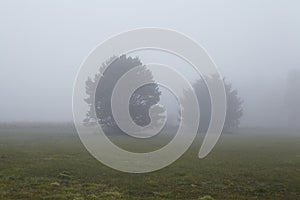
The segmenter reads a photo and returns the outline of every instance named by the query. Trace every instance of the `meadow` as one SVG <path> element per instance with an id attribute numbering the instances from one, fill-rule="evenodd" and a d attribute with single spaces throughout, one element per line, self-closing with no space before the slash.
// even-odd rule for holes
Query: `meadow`
<path id="1" fill-rule="evenodd" d="M 293 200 L 300 199 L 300 136 L 287 136 L 284 132 L 276 135 L 264 134 L 265 130 L 255 130 L 255 134 L 247 134 L 248 129 L 240 133 L 222 135 L 214 150 L 205 159 L 198 159 L 197 155 L 200 145 L 200 139 L 196 140 L 192 146 L 181 158 L 171 165 L 161 170 L 145 174 L 129 174 L 116 171 L 102 164 L 91 156 L 83 146 L 76 132 L 72 126 L 61 125 L 24 127 L 4 126 L 0 127 L 0 199 L 28 199 L 32 200 L 39 199 L 75 200 L 120 199 L 193 199 L 198 200 L 221 199 L 245 200 L 256 199 L 289 199 Z"/>

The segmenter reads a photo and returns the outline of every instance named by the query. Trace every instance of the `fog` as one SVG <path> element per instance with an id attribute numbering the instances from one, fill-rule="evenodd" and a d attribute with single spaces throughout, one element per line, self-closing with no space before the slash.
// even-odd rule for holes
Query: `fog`
<path id="1" fill-rule="evenodd" d="M 295 98 L 286 94 L 295 94 L 299 100 L 299 81 L 294 81 L 291 88 L 290 74 L 296 73 L 300 68 L 300 2 L 295 0 L 287 1 L 257 0 L 247 1 L 183 1 L 179 2 L 171 1 L 100 1 L 81 2 L 77 1 L 16 1 L 8 0 L 0 2 L 0 23 L 1 27 L 0 36 L 0 121 L 8 122 L 21 121 L 55 121 L 59 122 L 72 120 L 72 110 L 71 106 L 73 84 L 80 65 L 94 47 L 109 37 L 120 32 L 140 27 L 157 27 L 173 29 L 183 33 L 193 38 L 206 49 L 217 65 L 223 76 L 232 83 L 234 88 L 238 90 L 240 96 L 244 101 L 244 115 L 241 121 L 241 126 L 249 127 L 256 126 L 274 127 L 290 125 L 289 117 L 291 117 L 290 110 L 295 110 L 292 114 L 299 118 L 299 105 L 294 101 L 292 108 L 287 106 L 287 99 Z"/>

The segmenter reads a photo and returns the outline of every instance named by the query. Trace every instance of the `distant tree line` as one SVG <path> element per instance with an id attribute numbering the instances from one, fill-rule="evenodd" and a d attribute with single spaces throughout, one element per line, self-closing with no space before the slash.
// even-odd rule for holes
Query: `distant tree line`
<path id="1" fill-rule="evenodd" d="M 300 126 L 300 69 L 294 69 L 289 71 L 287 78 L 285 100 L 285 107 L 287 111 L 287 124 L 289 128 L 299 130 Z"/>

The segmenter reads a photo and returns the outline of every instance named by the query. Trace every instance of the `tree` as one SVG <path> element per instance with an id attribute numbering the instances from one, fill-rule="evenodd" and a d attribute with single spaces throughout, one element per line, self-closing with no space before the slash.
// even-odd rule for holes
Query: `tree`
<path id="1" fill-rule="evenodd" d="M 225 131 L 232 131 L 240 126 L 240 119 L 241 118 L 243 114 L 243 110 L 242 106 L 243 102 L 239 96 L 237 90 L 232 88 L 232 85 L 224 80 L 225 86 L 226 95 L 227 99 L 227 108 L 225 121 L 224 128 Z"/>
<path id="2" fill-rule="evenodd" d="M 106 62 L 100 67 L 99 72 L 93 78 L 89 78 L 86 82 L 86 94 L 89 96 L 85 100 L 88 104 L 90 108 L 86 115 L 85 123 L 99 123 L 106 131 L 115 133 L 121 131 L 118 127 L 112 115 L 111 100 L 113 89 L 119 79 L 127 72 L 135 67 L 139 66 L 135 79 L 149 80 L 153 80 L 152 74 L 141 62 L 138 58 L 127 57 L 125 54 L 119 57 L 113 57 Z M 160 92 L 157 84 L 148 84 L 137 89 L 130 98 L 129 105 L 129 111 L 133 120 L 137 125 L 144 126 L 148 125 L 151 121 L 149 114 L 150 107 L 158 103 L 160 99 Z M 164 111 L 159 109 L 155 111 L 159 113 Z M 95 103 L 93 103 L 93 98 L 95 98 Z M 105 71 L 103 69 L 107 67 Z M 156 120 L 160 120 L 158 117 Z"/>
<path id="3" fill-rule="evenodd" d="M 229 83 L 224 79 L 223 81 L 225 86 L 225 90 L 227 102 L 227 106 L 225 122 L 223 130 L 224 132 L 228 132 L 232 131 L 238 127 L 240 123 L 240 118 L 242 117 L 243 113 L 242 104 L 243 102 L 239 96 L 237 90 L 233 89 L 231 84 Z M 207 87 L 203 79 L 200 79 L 196 81 L 196 82 L 193 86 L 195 90 L 198 99 L 200 111 L 199 133 L 200 132 L 206 132 L 208 128 L 211 118 L 211 104 L 210 95 Z M 209 78 L 208 81 L 212 81 L 213 82 L 217 80 L 217 79 L 221 79 L 216 75 Z"/>

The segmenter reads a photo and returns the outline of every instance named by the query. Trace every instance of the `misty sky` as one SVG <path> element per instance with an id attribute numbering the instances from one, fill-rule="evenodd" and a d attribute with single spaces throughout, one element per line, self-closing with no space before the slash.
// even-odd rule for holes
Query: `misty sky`
<path id="1" fill-rule="evenodd" d="M 180 1 L 139 1 L 28 1 L 0 0 L 0 7 L 0 103 L 0 121 L 72 121 L 72 115 L 71 102 L 72 88 L 76 75 L 81 63 L 95 46 L 112 35 L 134 28 L 143 27 L 159 27 L 177 30 L 193 38 L 205 48 L 218 66 L 221 72 L 238 90 L 240 95 L 244 100 L 244 116 L 242 120 L 242 126 L 281 125 L 285 124 L 283 98 L 288 70 L 300 67 L 300 2 L 296 0 L 284 1 L 269 0 L 227 1 Z"/>

